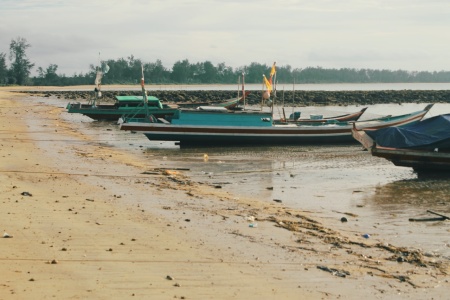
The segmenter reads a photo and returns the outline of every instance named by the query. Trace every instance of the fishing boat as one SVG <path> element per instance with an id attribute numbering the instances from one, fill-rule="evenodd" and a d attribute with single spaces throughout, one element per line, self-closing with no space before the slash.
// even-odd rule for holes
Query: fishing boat
<path id="1" fill-rule="evenodd" d="M 130 119 L 120 124 L 120 129 L 136 132 L 142 132 L 149 140 L 166 141 L 173 141 L 183 146 L 252 145 L 311 144 L 330 144 L 357 143 L 352 136 L 352 122 L 344 122 L 336 121 L 328 123 L 319 122 L 303 123 L 281 123 L 274 122 L 273 111 L 268 112 L 247 110 L 234 111 L 221 107 L 214 107 L 210 106 L 199 109 L 178 109 L 176 113 L 169 118 L 159 118 L 149 115 L 144 119 Z M 399 116 L 386 116 L 382 118 L 356 122 L 358 128 L 380 128 L 390 126 L 401 126 L 420 121 L 431 108 L 432 104 L 426 106 L 423 110 Z M 266 89 L 263 93 L 261 104 L 271 103 L 273 108 L 273 102 L 270 98 L 272 92 L 277 93 L 273 87 L 276 71 L 274 62 L 268 80 L 263 74 L 263 81 Z"/>
<path id="2" fill-rule="evenodd" d="M 144 118 L 148 113 L 158 118 L 169 118 L 179 107 L 179 105 L 162 103 L 157 97 L 151 96 L 147 96 L 147 108 L 144 104 L 144 96 L 124 95 L 126 96 L 115 96 L 115 104 L 98 104 L 92 103 L 82 104 L 78 102 L 76 103 L 69 103 L 66 107 L 68 113 L 79 113 L 99 121 L 116 121 L 125 116 L 131 116 L 134 118 Z M 207 103 L 203 106 L 209 106 L 220 107 L 233 110 L 234 109 L 239 109 L 239 104 L 245 96 L 240 96 L 242 97 L 229 99 L 217 104 L 209 104 Z M 248 95 L 249 91 L 245 94 Z"/>
<path id="3" fill-rule="evenodd" d="M 121 124 L 120 129 L 136 132 L 142 132 L 149 140 L 166 141 L 174 141 L 181 145 L 209 146 L 222 145 L 254 145 L 309 144 L 330 144 L 357 143 L 352 136 L 352 130 L 353 126 L 359 129 L 377 129 L 392 126 L 402 126 L 420 121 L 431 108 L 432 104 L 426 106 L 423 110 L 399 116 L 387 116 L 382 118 L 353 122 L 316 123 L 304 124 L 274 124 L 271 112 L 253 111 L 246 110 L 240 111 L 231 111 L 224 108 L 216 108 L 208 110 L 179 109 L 170 119 L 152 118 L 145 120 L 126 122 Z"/>
<path id="4" fill-rule="evenodd" d="M 274 119 L 274 123 L 281 124 L 298 123 L 296 124 L 303 123 L 324 123 L 343 122 L 358 121 L 363 114 L 367 109 L 369 107 L 363 107 L 360 111 L 352 113 L 341 115 L 329 117 L 324 117 L 320 114 L 314 114 L 310 115 L 310 118 L 300 118 L 302 112 L 294 112 L 290 114 L 289 118 L 283 118 L 275 120 Z"/>
<path id="5" fill-rule="evenodd" d="M 425 119 L 419 122 L 403 127 L 389 127 L 381 129 L 361 129 L 353 128 L 352 133 L 355 139 L 361 143 L 373 156 L 385 158 L 395 164 L 393 165 L 413 168 L 416 172 L 439 171 L 450 172 L 450 114 L 446 114 Z"/>
<path id="6" fill-rule="evenodd" d="M 134 95 L 127 95 L 115 96 L 115 102 L 112 104 L 98 104 L 99 99 L 102 97 L 101 88 L 101 80 L 103 76 L 110 68 L 99 70 L 97 72 L 95 82 L 94 97 L 85 104 L 79 102 L 73 103 L 69 103 L 66 107 L 68 113 L 77 113 L 82 114 L 92 119 L 100 121 L 117 121 L 124 118 L 135 118 L 139 119 L 144 118 L 150 114 L 157 118 L 168 118 L 176 112 L 180 105 L 162 103 L 156 96 L 148 96 L 144 86 L 143 67 L 142 70 L 141 84 L 143 91 L 143 95 L 136 96 Z M 229 109 L 238 109 L 240 103 L 242 103 L 250 92 L 245 92 L 240 96 L 223 101 L 212 105 Z M 190 105 L 200 106 L 192 103 Z M 204 105 L 210 105 L 208 103 Z"/>
<path id="7" fill-rule="evenodd" d="M 77 103 L 69 103 L 66 108 L 69 113 L 77 113 L 82 114 L 95 120 L 104 121 L 116 121 L 124 115 L 132 115 L 136 117 L 143 118 L 148 113 L 153 114 L 154 116 L 163 118 L 174 114 L 178 107 L 175 105 L 164 104 L 157 98 L 153 96 L 147 96 L 147 107 L 144 106 L 143 96 L 124 95 L 126 96 L 115 96 L 115 104 L 103 104 L 89 103 L 85 104 Z"/>
<path id="8" fill-rule="evenodd" d="M 210 102 L 199 103 L 179 104 L 180 109 L 181 108 L 194 108 L 202 110 L 207 109 L 207 110 L 213 108 L 224 108 L 230 110 L 241 110 L 244 108 L 240 105 L 244 103 L 245 99 L 245 97 L 249 95 L 251 91 L 245 91 L 242 96 L 239 96 L 239 95 L 235 98 L 231 98 L 218 103 Z"/>
<path id="9" fill-rule="evenodd" d="M 166 117 L 174 114 L 178 107 L 173 105 L 164 104 L 157 98 L 153 96 L 149 97 L 146 96 L 146 103 L 144 103 L 144 95 L 140 96 L 127 95 L 115 96 L 115 102 L 112 104 L 98 104 L 98 103 L 102 97 L 101 86 L 101 81 L 103 77 L 109 70 L 109 66 L 100 62 L 97 68 L 95 81 L 94 96 L 85 105 L 79 102 L 73 103 L 68 103 L 66 107 L 68 113 L 75 113 L 82 114 L 92 119 L 100 121 L 116 121 L 124 115 L 131 115 L 135 117 L 143 118 L 149 113 L 150 113 L 158 117 Z"/>

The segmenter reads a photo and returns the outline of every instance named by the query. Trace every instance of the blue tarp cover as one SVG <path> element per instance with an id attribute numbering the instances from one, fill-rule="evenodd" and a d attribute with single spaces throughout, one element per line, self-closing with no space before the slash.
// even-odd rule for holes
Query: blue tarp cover
<path id="1" fill-rule="evenodd" d="M 416 149 L 433 150 L 437 148 L 440 150 L 450 149 L 450 114 L 445 114 L 425 119 L 414 124 L 402 127 L 389 127 L 373 131 L 366 131 L 367 134 L 375 141 L 377 145 L 384 147 L 411 149 Z"/>

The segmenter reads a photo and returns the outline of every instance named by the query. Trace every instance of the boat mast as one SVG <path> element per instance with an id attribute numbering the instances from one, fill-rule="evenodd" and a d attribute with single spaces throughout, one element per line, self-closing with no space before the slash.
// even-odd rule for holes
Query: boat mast
<path id="1" fill-rule="evenodd" d="M 293 86 L 292 101 L 292 113 L 294 113 L 295 97 L 295 78 L 294 76 L 293 82 Z"/>
<path id="2" fill-rule="evenodd" d="M 242 87 L 243 103 L 244 109 L 245 111 L 246 102 L 245 87 L 244 88 L 245 80 L 245 76 L 243 71 L 242 74 Z"/>
<path id="3" fill-rule="evenodd" d="M 102 75 L 101 68 L 100 53 L 99 51 L 98 63 L 96 69 L 96 77 L 94 82 L 95 86 L 94 93 L 95 94 L 94 97 L 92 105 L 95 107 L 96 105 L 96 100 L 100 98 L 101 98 L 102 94 L 101 93 L 101 83 Z"/>
<path id="4" fill-rule="evenodd" d="M 96 104 L 96 100 L 102 97 L 101 88 L 101 80 L 104 74 L 105 74 L 109 71 L 109 67 L 106 63 L 103 65 L 100 59 L 100 51 L 99 53 L 98 64 L 96 68 L 96 77 L 94 83 L 95 83 L 95 87 L 94 91 L 95 95 L 92 104 L 95 108 Z"/>
<path id="5" fill-rule="evenodd" d="M 260 107 L 261 105 L 261 111 L 263 110 L 264 102 L 265 91 L 264 87 L 265 83 L 264 79 L 264 75 L 263 73 L 262 89 L 262 93 L 261 102 Z"/>
<path id="6" fill-rule="evenodd" d="M 239 100 L 240 86 L 240 76 L 238 76 L 238 80 L 237 91 L 237 97 Z"/>
<path id="7" fill-rule="evenodd" d="M 273 117 L 274 108 L 276 97 L 276 84 L 277 86 L 276 79 L 276 73 L 277 72 L 273 73 L 273 79 L 272 77 L 272 73 L 270 78 L 271 80 L 271 84 L 273 83 L 272 87 L 273 89 L 273 100 L 271 104 L 272 106 L 271 105 L 272 117 Z M 275 66 L 275 63 L 274 64 Z"/>
<path id="8" fill-rule="evenodd" d="M 145 88 L 144 71 L 143 64 L 141 64 L 141 84 L 143 99 L 144 108 L 146 113 L 146 117 L 150 117 L 148 107 L 148 103 L 147 92 Z"/>

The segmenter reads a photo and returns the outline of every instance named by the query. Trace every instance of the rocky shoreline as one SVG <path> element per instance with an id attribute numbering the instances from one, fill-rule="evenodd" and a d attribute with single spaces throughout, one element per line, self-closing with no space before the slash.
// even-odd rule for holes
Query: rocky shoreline
<path id="1" fill-rule="evenodd" d="M 298 106 L 321 106 L 368 105 L 394 103 L 450 103 L 450 90 L 383 90 L 381 91 L 291 91 L 278 92 L 277 102 L 283 101 Z M 236 91 L 227 91 L 223 90 L 211 91 L 205 91 L 201 90 L 189 91 L 179 90 L 177 91 L 150 91 L 149 94 L 158 98 L 163 102 L 168 103 L 184 104 L 195 103 L 213 103 L 236 97 Z M 23 91 L 26 93 L 47 97 L 54 97 L 81 102 L 94 98 L 94 91 Z M 139 95 L 142 93 L 138 90 L 130 91 L 102 91 L 102 101 L 109 102 L 113 102 L 116 95 Z M 262 96 L 261 91 L 252 91 L 246 98 L 248 104 L 252 105 L 256 105 L 260 103 Z"/>

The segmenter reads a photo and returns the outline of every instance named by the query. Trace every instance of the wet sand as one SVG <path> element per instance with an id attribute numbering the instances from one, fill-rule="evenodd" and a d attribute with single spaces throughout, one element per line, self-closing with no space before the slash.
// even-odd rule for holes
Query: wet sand
<path id="1" fill-rule="evenodd" d="M 217 171 L 204 169 L 204 175 L 178 162 L 176 157 L 151 154 L 137 144 L 131 145 L 132 151 L 100 141 L 79 127 L 63 118 L 66 109 L 0 88 L 0 190 L 2 194 L 2 208 L 0 218 L 4 231 L 13 237 L 0 239 L 1 275 L 0 298 L 16 299 L 55 298 L 82 298 L 119 299 L 130 297 L 145 299 L 275 299 L 362 299 L 445 299 L 450 286 L 448 258 L 386 240 L 381 236 L 365 239 L 359 231 L 345 229 L 345 223 L 337 222 L 327 214 L 286 204 L 290 197 L 244 192 L 224 182 L 247 181 L 242 177 L 232 179 L 233 175 L 215 176 Z M 318 191 L 309 187 L 302 190 L 301 198 L 321 200 L 324 206 L 334 191 Z M 279 186 L 272 183 L 262 184 L 256 180 L 254 191 L 265 193 Z M 245 174 L 246 179 L 260 177 L 257 171 Z M 354 217 L 343 212 L 339 216 L 347 216 L 350 224 Z M 350 196 L 355 191 L 335 191 Z M 210 161 L 219 160 L 218 156 L 210 155 Z M 192 156 L 199 161 L 202 156 L 197 153 Z M 371 194 L 370 189 L 355 192 Z M 267 201 L 271 198 L 283 201 Z M 302 182 L 310 186 L 314 183 Z"/>

